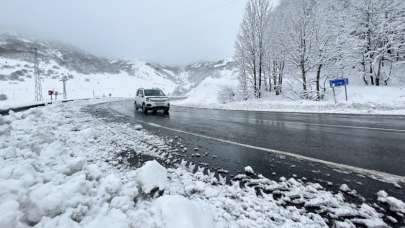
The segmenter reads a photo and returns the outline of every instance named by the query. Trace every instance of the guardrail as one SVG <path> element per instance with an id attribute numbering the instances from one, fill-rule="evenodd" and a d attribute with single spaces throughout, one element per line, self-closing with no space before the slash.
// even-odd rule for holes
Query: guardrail
<path id="1" fill-rule="evenodd" d="M 18 106 L 5 109 L 0 109 L 0 115 L 9 115 L 10 111 L 17 112 L 25 111 L 30 109 L 32 108 L 45 106 L 53 103 L 51 102 L 42 102 L 44 103 L 39 103 L 27 105 Z M 61 102 L 63 103 L 82 100 L 99 99 L 103 99 L 101 98 L 82 98 L 80 99 L 74 99 L 62 100 Z M 188 97 L 177 96 L 175 97 L 169 97 L 170 100 L 180 100 L 185 99 Z"/>
<path id="2" fill-rule="evenodd" d="M 40 103 L 28 105 L 14 107 L 6 109 L 0 109 L 0 115 L 9 115 L 10 111 L 17 112 L 19 112 L 31 109 L 31 108 L 40 107 L 50 104 L 52 104 L 52 102 L 42 102 L 44 103 Z M 71 99 L 67 100 L 63 100 L 60 102 L 64 103 L 74 101 L 74 99 Z"/>

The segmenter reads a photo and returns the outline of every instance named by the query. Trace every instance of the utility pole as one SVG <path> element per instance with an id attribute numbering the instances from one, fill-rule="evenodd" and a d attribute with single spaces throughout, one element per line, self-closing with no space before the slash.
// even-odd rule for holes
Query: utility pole
<path id="1" fill-rule="evenodd" d="M 42 90 L 42 86 L 41 82 L 39 66 L 38 49 L 36 48 L 34 48 L 34 72 L 35 90 L 35 101 L 38 102 L 39 102 L 43 100 Z"/>
<path id="2" fill-rule="evenodd" d="M 68 81 L 68 77 L 65 76 L 64 75 L 60 81 L 62 81 L 63 85 L 63 99 L 66 100 L 67 98 L 66 85 L 66 81 Z"/>

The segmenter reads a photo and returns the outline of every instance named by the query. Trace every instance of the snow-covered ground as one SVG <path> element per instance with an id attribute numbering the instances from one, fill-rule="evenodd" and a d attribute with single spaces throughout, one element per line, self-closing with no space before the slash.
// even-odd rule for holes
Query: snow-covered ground
<path id="1" fill-rule="evenodd" d="M 185 100 L 177 101 L 175 105 L 208 108 L 224 109 L 235 110 L 268 111 L 322 113 L 343 113 L 366 114 L 386 114 L 405 115 L 405 86 L 376 87 L 356 85 L 350 85 L 348 88 L 348 101 L 345 100 L 344 88 L 337 88 L 336 92 L 337 98 L 337 103 L 334 102 L 333 96 L 330 91 L 327 95 L 325 100 L 320 102 L 300 99 L 291 99 L 284 95 L 278 96 L 273 94 L 267 95 L 263 98 L 258 100 L 253 99 L 246 101 L 238 101 L 222 104 L 218 98 L 221 89 L 212 90 L 219 87 L 211 86 L 209 90 L 199 86 L 198 93 L 189 94 L 189 98 Z M 234 86 L 234 82 L 230 84 Z"/>
<path id="2" fill-rule="evenodd" d="M 37 227 L 67 227 L 71 228 L 88 227 L 112 227 L 116 228 L 133 227 L 202 227 L 326 227 L 331 224 L 340 227 L 354 227 L 359 224 L 374 227 L 386 227 L 382 214 L 366 203 L 355 205 L 347 202 L 342 191 L 336 194 L 327 191 L 318 183 L 304 183 L 299 180 L 291 179 L 270 180 L 259 175 L 256 179 L 250 177 L 254 171 L 251 167 L 246 167 L 246 174 L 240 174 L 236 179 L 254 183 L 256 187 L 240 187 L 239 182 L 234 181 L 228 186 L 223 178 L 217 179 L 213 173 L 204 174 L 202 167 L 195 173 L 191 172 L 194 166 L 183 161 L 173 168 L 164 168 L 161 161 L 169 159 L 170 155 L 164 140 L 147 132 L 140 125 L 120 124 L 100 121 L 81 110 L 85 106 L 99 101 L 76 101 L 70 103 L 50 105 L 0 117 L 0 227 L 14 228 Z M 134 153 L 155 156 L 157 161 L 149 161 L 137 167 L 129 166 L 127 161 L 122 155 L 134 156 Z M 387 195 L 383 190 L 379 195 L 381 201 L 390 204 L 393 212 L 404 214 L 403 202 Z M 257 192 L 258 187 L 268 193 Z"/>

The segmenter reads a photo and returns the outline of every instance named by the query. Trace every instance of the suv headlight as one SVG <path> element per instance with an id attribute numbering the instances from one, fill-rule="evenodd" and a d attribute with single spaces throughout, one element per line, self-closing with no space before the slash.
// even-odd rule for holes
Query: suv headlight
<path id="1" fill-rule="evenodd" d="M 149 102 L 150 102 L 150 98 L 146 98 L 146 101 Z"/>

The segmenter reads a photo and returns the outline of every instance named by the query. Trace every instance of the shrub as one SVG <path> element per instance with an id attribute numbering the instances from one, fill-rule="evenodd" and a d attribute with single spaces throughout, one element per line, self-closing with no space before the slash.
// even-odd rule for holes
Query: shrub
<path id="1" fill-rule="evenodd" d="M 224 104 L 235 101 L 236 97 L 236 93 L 232 87 L 228 86 L 224 86 L 219 90 L 218 95 L 218 101 Z"/>

